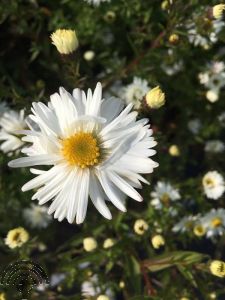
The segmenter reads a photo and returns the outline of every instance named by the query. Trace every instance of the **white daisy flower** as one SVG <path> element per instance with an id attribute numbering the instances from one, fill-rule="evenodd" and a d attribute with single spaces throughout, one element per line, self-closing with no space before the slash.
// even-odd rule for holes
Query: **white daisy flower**
<path id="1" fill-rule="evenodd" d="M 211 237 L 224 234 L 225 230 L 225 210 L 222 208 L 218 208 L 220 209 L 213 209 L 203 217 L 201 219 L 201 223 L 206 230 L 206 237 L 210 238 Z"/>
<path id="2" fill-rule="evenodd" d="M 97 275 L 95 274 L 88 280 L 83 282 L 81 286 L 82 295 L 89 298 L 90 297 L 94 297 L 98 296 L 101 292 L 101 289 L 99 285 L 99 280 Z M 108 288 L 106 291 L 106 295 L 112 299 L 114 299 L 112 290 Z"/>
<path id="3" fill-rule="evenodd" d="M 22 147 L 24 143 L 19 137 L 18 139 L 18 132 L 25 129 L 27 126 L 25 120 L 24 114 L 24 110 L 21 110 L 19 113 L 13 110 L 8 110 L 10 111 L 5 112 L 0 119 L 0 141 L 5 141 L 1 144 L 0 149 L 5 153 L 9 153 L 18 149 Z"/>
<path id="4" fill-rule="evenodd" d="M 181 233 L 188 231 L 192 231 L 193 228 L 195 224 L 197 217 L 198 216 L 194 216 L 190 215 L 191 216 L 186 216 L 181 219 L 172 229 L 173 232 L 183 232 Z"/>
<path id="5" fill-rule="evenodd" d="M 209 81 L 209 73 L 207 72 L 201 72 L 200 74 L 199 72 L 198 79 L 199 77 L 199 82 L 204 85 L 207 85 Z"/>
<path id="6" fill-rule="evenodd" d="M 211 171 L 207 173 L 206 173 L 203 178 L 202 181 L 204 192 L 209 199 L 213 199 L 216 200 L 222 196 L 225 190 L 225 185 L 223 176 L 218 172 L 216 171 Z"/>
<path id="7" fill-rule="evenodd" d="M 32 204 L 30 208 L 27 208 L 23 211 L 23 215 L 26 221 L 34 228 L 46 228 L 51 220 L 51 218 L 47 213 L 47 208 L 43 206 L 42 207 L 38 205 Z"/>
<path id="8" fill-rule="evenodd" d="M 136 121 L 137 112 L 131 112 L 132 104 L 128 105 L 123 111 L 120 99 L 111 98 L 106 100 L 102 99 L 102 88 L 99 82 L 93 94 L 89 88 L 87 95 L 81 89 L 75 89 L 72 96 L 61 87 L 58 94 L 51 95 L 51 100 L 48 106 L 41 102 L 33 103 L 31 119 L 41 130 L 37 131 L 33 128 L 24 132 L 26 136 L 22 139 L 32 143 L 31 147 L 22 150 L 29 156 L 10 161 L 9 166 L 14 167 L 24 167 L 42 165 L 53 165 L 47 170 L 30 169 L 37 176 L 22 187 L 23 191 L 38 189 L 32 199 L 38 199 L 40 206 L 52 200 L 48 213 L 54 213 L 54 217 L 60 221 L 67 217 L 68 223 L 73 223 L 75 217 L 78 224 L 84 221 L 86 214 L 89 196 L 97 210 L 106 218 L 111 219 L 111 214 L 104 200 L 109 200 L 121 211 L 126 212 L 124 202 L 125 194 L 138 201 L 142 201 L 142 197 L 134 188 L 141 188 L 141 182 L 148 182 L 138 173 L 151 173 L 159 164 L 148 158 L 157 152 L 151 148 L 156 145 L 147 119 Z"/>
<path id="9" fill-rule="evenodd" d="M 152 193 L 151 191 L 151 197 L 153 198 L 151 201 L 151 205 L 155 207 L 157 209 L 162 209 L 164 205 L 165 206 L 169 206 L 169 204 L 171 201 L 175 201 L 180 199 L 180 195 L 178 189 L 176 189 L 169 183 L 167 183 L 159 181 L 155 187 L 155 189 Z"/>
<path id="10" fill-rule="evenodd" d="M 198 119 L 193 119 L 189 121 L 188 124 L 188 129 L 194 134 L 198 134 L 202 127 L 201 121 Z"/>
<path id="11" fill-rule="evenodd" d="M 128 105 L 129 104 L 131 103 L 133 104 L 135 109 L 136 109 L 140 108 L 141 102 L 141 101 L 146 94 L 149 90 L 148 82 L 147 81 L 137 77 L 134 77 L 133 82 L 121 90 L 121 92 L 120 97 L 126 101 Z"/>
<path id="12" fill-rule="evenodd" d="M 224 143 L 219 140 L 209 140 L 211 141 L 207 141 L 205 145 L 205 150 L 206 152 L 215 153 L 221 153 L 225 150 L 225 146 Z"/>
<path id="13" fill-rule="evenodd" d="M 83 0 L 85 1 L 89 3 L 89 4 L 93 4 L 95 6 L 99 6 L 101 3 L 106 2 L 110 2 L 110 0 Z"/>

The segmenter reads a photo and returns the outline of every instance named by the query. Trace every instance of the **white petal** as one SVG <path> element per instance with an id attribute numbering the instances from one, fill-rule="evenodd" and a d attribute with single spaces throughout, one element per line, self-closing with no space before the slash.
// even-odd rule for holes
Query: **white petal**
<path id="1" fill-rule="evenodd" d="M 20 167 L 25 167 L 39 165 L 51 165 L 61 160 L 61 157 L 54 155 L 43 154 L 43 155 L 34 156 L 30 157 L 24 157 L 13 160 L 8 163 L 8 166 L 11 167 L 15 168 Z"/>
<path id="2" fill-rule="evenodd" d="M 112 219 L 112 217 L 111 213 L 105 203 L 104 197 L 104 193 L 102 190 L 102 188 L 98 182 L 94 174 L 90 173 L 90 184 L 89 191 L 91 200 L 94 205 L 99 212 L 107 219 Z"/>
<path id="3" fill-rule="evenodd" d="M 85 218 L 86 214 L 88 201 L 89 185 L 89 178 L 90 176 L 89 169 L 86 169 L 82 171 L 81 180 L 79 188 L 78 197 L 78 203 L 76 219 L 76 223 L 79 224 L 83 222 Z"/>
<path id="4" fill-rule="evenodd" d="M 116 186 L 122 191 L 130 197 L 137 201 L 141 202 L 143 199 L 139 193 L 123 179 L 114 172 L 111 171 L 111 173 L 109 170 L 108 175 L 109 177 Z"/>
<path id="5" fill-rule="evenodd" d="M 120 210 L 124 212 L 126 212 L 126 208 L 125 207 L 121 201 L 117 191 L 116 189 L 107 177 L 104 171 L 98 171 L 97 174 L 99 180 L 102 186 L 102 187 L 106 194 L 114 205 Z"/>

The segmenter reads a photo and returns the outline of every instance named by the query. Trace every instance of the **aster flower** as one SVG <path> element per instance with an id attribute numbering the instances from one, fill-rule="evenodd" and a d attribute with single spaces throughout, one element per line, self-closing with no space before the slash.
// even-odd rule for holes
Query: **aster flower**
<path id="1" fill-rule="evenodd" d="M 218 117 L 218 121 L 219 121 L 221 126 L 224 127 L 225 127 L 225 112 L 222 112 Z"/>
<path id="2" fill-rule="evenodd" d="M 169 206 L 169 204 L 171 201 L 175 201 L 180 199 L 180 195 L 178 189 L 176 189 L 169 183 L 159 181 L 155 187 L 155 189 L 152 193 L 151 191 L 151 197 L 154 199 L 151 201 L 151 205 L 152 205 L 157 209 L 162 209 L 164 205 L 165 206 Z"/>
<path id="3" fill-rule="evenodd" d="M 1 126 L 0 135 L 0 141 L 5 141 L 1 144 L 0 149 L 5 153 L 9 153 L 18 149 L 22 147 L 24 143 L 18 136 L 18 131 L 23 130 L 27 127 L 24 115 L 24 110 L 21 110 L 19 113 L 13 110 L 9 111 L 5 112 L 0 119 L 0 128 Z"/>
<path id="4" fill-rule="evenodd" d="M 204 228 L 205 228 L 206 232 L 206 237 L 210 238 L 216 236 L 224 234 L 225 230 L 225 209 L 221 208 L 219 209 L 213 209 L 203 217 L 201 219 L 201 223 Z"/>
<path id="5" fill-rule="evenodd" d="M 95 6 L 99 6 L 101 3 L 106 2 L 110 2 L 110 0 L 83 0 L 85 1 L 89 3 L 89 4 L 93 4 Z"/>
<path id="6" fill-rule="evenodd" d="M 211 171 L 207 173 L 203 176 L 202 183 L 204 190 L 205 195 L 206 193 L 207 198 L 216 200 L 222 196 L 225 190 L 225 185 L 223 176 L 218 172 L 216 171 Z"/>
<path id="7" fill-rule="evenodd" d="M 198 216 L 194 216 L 191 215 L 183 217 L 175 226 L 174 224 L 174 227 L 172 229 L 173 232 L 182 232 L 182 233 L 193 229 L 196 221 L 198 218 Z"/>
<path id="8" fill-rule="evenodd" d="M 82 294 L 83 296 L 88 298 L 89 299 L 88 297 L 97 297 L 101 292 L 101 290 L 98 277 L 95 273 L 93 276 L 89 278 L 89 280 L 83 282 L 81 288 Z M 114 298 L 113 295 L 112 290 L 109 288 L 106 289 L 106 295 L 110 298 L 108 299 L 112 299 Z"/>
<path id="9" fill-rule="evenodd" d="M 51 220 L 51 218 L 47 213 L 47 208 L 43 206 L 42 207 L 38 205 L 32 204 L 30 208 L 26 208 L 23 213 L 24 219 L 29 223 L 31 227 L 36 228 L 46 228 Z"/>
<path id="10" fill-rule="evenodd" d="M 141 101 L 146 94 L 149 90 L 148 82 L 147 81 L 137 77 L 134 77 L 133 82 L 121 90 L 121 92 L 120 97 L 125 100 L 128 104 L 132 103 L 133 104 L 135 109 L 136 109 L 140 108 L 141 102 Z"/>
<path id="11" fill-rule="evenodd" d="M 205 150 L 206 152 L 215 153 L 221 153 L 225 150 L 225 146 L 224 143 L 219 140 L 209 140 L 211 141 L 207 141 L 205 145 Z"/>
<path id="12" fill-rule="evenodd" d="M 193 119 L 189 121 L 188 124 L 188 129 L 194 134 L 198 134 L 202 127 L 201 121 L 198 119 Z"/>
<path id="13" fill-rule="evenodd" d="M 138 201 L 142 201 L 142 197 L 133 187 L 141 188 L 141 182 L 147 182 L 139 173 L 150 173 L 159 165 L 148 157 L 155 154 L 155 150 L 150 149 L 156 145 L 147 119 L 136 121 L 137 112 L 131 112 L 132 104 L 128 105 L 123 111 L 121 101 L 113 98 L 105 100 L 102 99 L 102 88 L 99 82 L 92 96 L 90 88 L 86 96 L 84 92 L 78 89 L 73 90 L 73 96 L 63 89 L 51 96 L 51 100 L 48 106 L 40 102 L 33 103 L 32 112 L 30 118 L 41 130 L 37 131 L 33 128 L 24 132 L 26 141 L 33 144 L 22 151 L 29 156 L 10 161 L 9 166 L 14 167 L 23 167 L 43 165 L 52 166 L 47 170 L 31 169 L 31 172 L 37 176 L 22 187 L 23 191 L 38 189 L 32 198 L 38 200 L 40 205 L 52 201 L 48 211 L 49 215 L 54 213 L 54 217 L 61 221 L 65 218 L 72 224 L 75 218 L 77 223 L 82 223 L 85 219 L 89 196 L 98 211 L 106 218 L 111 219 L 111 214 L 105 203 L 106 199 L 110 200 L 120 211 L 126 211 L 123 199 L 126 195 Z"/>

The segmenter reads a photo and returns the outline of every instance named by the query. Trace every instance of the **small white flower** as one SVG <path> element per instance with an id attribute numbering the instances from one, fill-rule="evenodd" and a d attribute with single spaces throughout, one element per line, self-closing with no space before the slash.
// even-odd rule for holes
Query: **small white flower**
<path id="1" fill-rule="evenodd" d="M 222 196 L 225 190 L 224 178 L 223 177 L 219 172 L 215 171 L 211 171 L 207 173 L 206 173 L 203 178 L 202 181 L 204 192 L 209 199 L 213 199 L 216 200 Z"/>
<path id="2" fill-rule="evenodd" d="M 42 207 L 38 205 L 32 204 L 30 208 L 26 208 L 23 213 L 24 217 L 29 224 L 34 228 L 46 228 L 51 220 L 51 218 L 47 213 L 47 208 L 43 206 Z"/>
<path id="3" fill-rule="evenodd" d="M 209 73 L 207 72 L 203 72 L 205 73 L 199 73 L 198 78 L 199 78 L 199 82 L 202 84 L 206 85 L 209 81 Z"/>
<path id="4" fill-rule="evenodd" d="M 205 150 L 206 152 L 215 153 L 222 153 L 225 149 L 225 147 L 224 143 L 219 140 L 209 140 L 211 141 L 207 141 L 205 146 Z"/>
<path id="5" fill-rule="evenodd" d="M 206 230 L 206 237 L 211 238 L 211 237 L 224 234 L 225 230 L 225 210 L 222 208 L 218 208 L 220 209 L 213 209 L 209 212 L 203 217 L 201 219 L 201 223 Z"/>
<path id="6" fill-rule="evenodd" d="M 224 127 L 225 127 L 225 112 L 222 112 L 218 117 L 218 119 L 220 123 L 221 126 Z"/>
<path id="7" fill-rule="evenodd" d="M 189 121 L 188 124 L 188 129 L 194 134 L 198 134 L 201 129 L 202 125 L 200 120 L 198 119 L 193 119 Z"/>
<path id="8" fill-rule="evenodd" d="M 10 167 L 50 166 L 48 170 L 30 169 L 37 176 L 22 187 L 23 191 L 38 189 L 32 198 L 37 199 L 41 205 L 51 201 L 48 214 L 54 213 L 54 217 L 60 221 L 65 218 L 72 224 L 75 218 L 78 224 L 84 221 L 87 210 L 89 196 L 94 205 L 103 216 L 108 219 L 113 218 L 105 202 L 107 198 L 121 211 L 126 212 L 124 201 L 126 195 L 138 201 L 143 201 L 141 196 L 134 187 L 141 187 L 141 182 L 147 182 L 140 174 L 152 173 L 154 168 L 159 164 L 148 158 L 157 152 L 152 149 L 156 144 L 152 135 L 152 131 L 146 119 L 136 120 L 137 112 L 131 112 L 132 104 L 123 109 L 123 103 L 118 99 L 102 99 L 102 86 L 98 82 L 94 93 L 89 89 L 86 97 L 85 92 L 79 89 L 73 90 L 73 96 L 63 89 L 51 96 L 51 101 L 48 106 L 41 102 L 33 104 L 31 119 L 38 127 L 39 131 L 33 128 L 25 132 L 25 140 L 30 142 L 31 146 L 22 150 L 29 157 L 23 157 L 9 162 Z"/>
<path id="9" fill-rule="evenodd" d="M 109 2 L 112 0 L 83 0 L 85 1 L 89 3 L 89 4 L 93 4 L 94 6 L 98 6 L 102 3 L 105 2 Z"/>
<path id="10" fill-rule="evenodd" d="M 175 201 L 180 199 L 180 195 L 178 189 L 176 189 L 169 183 L 167 183 L 159 181 L 155 187 L 155 189 L 152 193 L 151 191 L 151 197 L 154 199 L 151 201 L 151 205 L 152 205 L 157 209 L 162 209 L 164 205 L 165 206 L 169 206 L 169 204 L 171 201 Z"/>
<path id="11" fill-rule="evenodd" d="M 135 109 L 137 109 L 140 107 L 141 103 L 141 101 L 146 94 L 149 90 L 148 82 L 147 81 L 137 77 L 134 77 L 133 82 L 124 88 L 122 89 L 120 97 L 125 100 L 127 103 L 127 104 L 131 103 L 133 104 Z"/>
<path id="12" fill-rule="evenodd" d="M 210 90 L 206 92 L 206 97 L 209 102 L 213 103 L 217 101 L 218 101 L 219 97 L 219 90 L 213 89 L 215 90 Z"/>
<path id="13" fill-rule="evenodd" d="M 190 215 L 191 216 L 186 216 L 181 219 L 172 229 L 173 232 L 183 232 L 181 233 L 192 230 L 195 224 L 197 217 L 198 216 L 194 216 Z"/>
<path id="14" fill-rule="evenodd" d="M 101 289 L 99 285 L 98 275 L 94 275 L 87 281 L 83 282 L 81 287 L 82 295 L 86 297 L 95 297 L 101 293 Z M 113 294 L 111 289 L 107 289 L 105 295 L 106 295 L 111 299 L 113 299 Z"/>
<path id="15" fill-rule="evenodd" d="M 8 110 L 10 111 L 5 112 L 0 119 L 0 141 L 5 141 L 1 144 L 0 149 L 5 153 L 10 153 L 20 148 L 24 145 L 24 142 L 19 138 L 18 137 L 18 132 L 23 130 L 27 128 L 26 122 L 24 116 L 24 110 L 21 110 L 19 113 L 13 110 Z"/>

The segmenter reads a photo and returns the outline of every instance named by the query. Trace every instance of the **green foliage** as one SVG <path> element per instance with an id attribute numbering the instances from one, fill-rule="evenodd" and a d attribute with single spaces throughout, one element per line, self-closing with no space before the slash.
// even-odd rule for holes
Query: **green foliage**
<path id="1" fill-rule="evenodd" d="M 224 235 L 209 239 L 195 236 L 192 230 L 183 233 L 174 233 L 171 228 L 185 216 L 203 214 L 214 208 L 224 207 L 224 196 L 216 201 L 205 198 L 202 186 L 202 178 L 206 172 L 214 169 L 224 175 L 224 153 L 207 153 L 204 149 L 207 140 L 224 140 L 225 135 L 224 128 L 217 118 L 225 110 L 223 89 L 221 89 L 219 102 L 211 103 L 205 99 L 206 89 L 198 80 L 199 73 L 204 72 L 211 61 L 224 61 L 225 25 L 221 30 L 215 43 L 211 43 L 209 37 L 213 30 L 210 9 L 217 1 L 201 0 L 169 0 L 167 9 L 163 10 L 159 0 L 113 0 L 96 7 L 82 0 L 61 0 L 57 1 L 29 0 L 2 0 L 0 10 L 0 58 L 0 99 L 16 110 L 25 108 L 28 115 L 33 101 L 43 101 L 47 103 L 50 95 L 56 92 L 61 85 L 70 91 L 76 87 L 87 89 L 95 86 L 97 81 L 101 81 L 106 93 L 117 94 L 113 87 L 118 80 L 124 86 L 130 84 L 135 76 L 146 79 L 151 88 L 159 84 L 166 95 L 166 105 L 158 110 L 139 109 L 139 116 L 149 118 L 158 144 L 155 159 L 160 165 L 154 174 L 147 175 L 146 179 L 151 182 L 149 187 L 146 183 L 141 191 L 144 201 L 140 204 L 128 198 L 126 204 L 128 213 L 121 214 L 111 204 L 107 204 L 112 212 L 113 218 L 110 222 L 101 217 L 90 202 L 85 223 L 79 226 L 65 222 L 52 221 L 46 229 L 31 228 L 23 216 L 23 210 L 31 205 L 32 192 L 22 193 L 21 188 L 31 177 L 29 170 L 21 169 L 12 170 L 6 165 L 11 158 L 1 152 L 0 159 L 1 168 L 0 187 L 0 268 L 15 260 L 26 258 L 36 261 L 45 268 L 49 275 L 62 273 L 66 275 L 64 280 L 55 286 L 50 286 L 43 292 L 35 290 L 30 299 L 63 299 L 71 300 L 82 299 L 81 286 L 83 282 L 92 280 L 93 275 L 97 275 L 97 294 L 92 299 L 110 290 L 115 295 L 109 299 L 144 300 L 173 300 L 185 297 L 195 300 L 210 299 L 210 293 L 215 292 L 219 300 L 225 298 L 224 280 L 213 277 L 208 271 L 207 260 L 211 258 L 224 259 Z M 66 57 L 60 55 L 51 43 L 50 34 L 58 28 L 75 29 L 79 40 L 79 48 L 73 55 Z M 180 190 L 181 200 L 170 203 L 157 211 L 150 203 L 150 194 L 159 180 L 169 182 Z M 11 250 L 3 243 L 8 231 L 21 225 L 28 230 L 31 237 L 28 243 L 18 250 Z M 205 37 L 209 47 L 194 46 L 190 41 L 189 24 L 192 24 Z M 160 229 L 166 241 L 165 247 L 155 250 L 151 244 L 151 238 Z M 98 241 L 98 247 L 92 252 L 85 252 L 83 248 L 83 238 L 92 236 Z M 133 228 L 136 219 L 145 219 L 150 228 L 142 235 L 137 235 Z M 197 134 L 193 134 L 188 128 L 189 120 L 199 119 L 202 124 Z M 173 143 L 180 148 L 180 156 L 174 157 L 169 154 L 168 149 Z M 106 238 L 113 238 L 116 244 L 108 249 L 103 249 L 103 243 Z M 95 58 L 90 61 L 84 60 L 84 53 L 89 50 L 95 51 Z M 169 42 L 169 36 L 175 33 L 179 35 L 179 42 L 173 44 Z M 7 299 L 16 299 L 15 291 L 6 290 Z M 172 74 L 168 71 L 181 62 L 182 67 Z M 177 215 L 170 215 L 170 207 L 176 208 Z M 109 12 L 113 12 L 115 17 L 109 18 Z M 121 280 L 125 283 L 125 287 L 120 287 Z M 0 292 L 5 290 L 0 285 Z"/>

